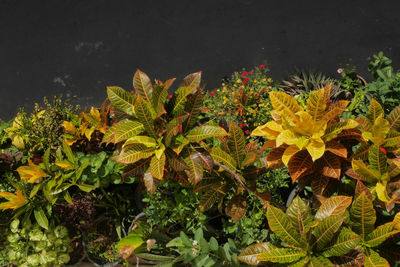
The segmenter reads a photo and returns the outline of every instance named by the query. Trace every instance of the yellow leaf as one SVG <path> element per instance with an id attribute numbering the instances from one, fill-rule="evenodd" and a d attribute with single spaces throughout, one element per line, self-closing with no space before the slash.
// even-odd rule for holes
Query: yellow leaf
<path id="1" fill-rule="evenodd" d="M 276 140 L 276 146 L 278 147 L 282 145 L 283 144 L 292 145 L 296 144 L 297 140 L 302 136 L 297 135 L 297 134 L 290 130 L 286 130 L 279 134 Z"/>
<path id="2" fill-rule="evenodd" d="M 101 119 L 99 111 L 97 108 L 91 107 L 90 114 L 94 117 L 100 121 Z"/>
<path id="3" fill-rule="evenodd" d="M 8 192 L 0 192 L 0 197 L 6 198 L 7 202 L 0 203 L 0 209 L 4 210 L 8 209 L 12 209 L 14 210 L 19 208 L 23 206 L 26 202 L 26 200 L 21 190 L 17 190 L 15 194 Z"/>
<path id="4" fill-rule="evenodd" d="M 386 189 L 386 185 L 379 182 L 379 183 L 376 184 L 375 189 L 377 193 L 378 199 L 384 202 L 386 202 L 390 201 L 390 199 L 387 193 Z"/>
<path id="5" fill-rule="evenodd" d="M 311 156 L 313 161 L 314 161 L 322 157 L 325 151 L 325 146 L 324 142 L 320 139 L 311 139 L 306 148 L 309 153 Z"/>
<path id="6" fill-rule="evenodd" d="M 400 212 L 398 212 L 395 216 L 393 222 L 392 221 L 394 229 L 399 230 L 400 230 Z"/>
<path id="7" fill-rule="evenodd" d="M 64 128 L 66 133 L 72 134 L 76 134 L 77 132 L 76 128 L 75 127 L 72 123 L 68 121 L 64 121 L 62 125 L 63 125 Z"/>
<path id="8" fill-rule="evenodd" d="M 12 144 L 16 147 L 21 150 L 25 148 L 25 146 L 24 142 L 23 137 L 17 134 L 15 134 L 12 139 Z"/>
<path id="9" fill-rule="evenodd" d="M 93 128 L 89 128 L 85 130 L 85 134 L 86 138 L 90 141 L 91 139 L 91 137 L 95 129 Z"/>
<path id="10" fill-rule="evenodd" d="M 299 150 L 296 145 L 292 145 L 288 147 L 287 147 L 284 152 L 282 156 L 282 162 L 286 165 L 284 166 L 288 166 L 288 163 L 290 159 L 293 155 L 299 151 Z"/>
<path id="11" fill-rule="evenodd" d="M 66 160 L 62 161 L 60 161 L 56 160 L 55 164 L 60 167 L 64 169 L 72 170 L 75 169 L 70 162 Z"/>
<path id="12" fill-rule="evenodd" d="M 372 127 L 371 131 L 371 135 L 367 137 L 375 144 L 378 145 L 382 145 L 386 136 L 390 129 L 390 125 L 388 121 L 382 117 L 378 117 L 375 121 L 373 126 Z M 364 133 L 363 136 L 364 138 Z"/>
<path id="13" fill-rule="evenodd" d="M 281 116 L 286 116 L 290 118 L 290 119 L 294 121 L 297 119 L 295 114 L 298 112 L 303 110 L 301 107 L 294 98 L 287 94 L 286 93 L 274 91 L 269 93 L 271 104 L 272 105 L 274 110 L 278 112 Z"/>
<path id="14" fill-rule="evenodd" d="M 22 166 L 16 169 L 19 174 L 21 179 L 27 179 L 28 181 L 28 183 L 35 183 L 41 178 L 45 177 L 47 175 L 46 174 L 40 167 L 36 165 L 30 160 L 28 160 L 29 165 L 27 166 Z"/>
<path id="15" fill-rule="evenodd" d="M 266 138 L 271 140 L 275 140 L 280 133 L 281 132 L 275 131 L 273 130 L 268 127 L 268 122 L 267 124 L 257 127 L 251 134 L 251 136 L 261 136 L 266 137 Z"/>

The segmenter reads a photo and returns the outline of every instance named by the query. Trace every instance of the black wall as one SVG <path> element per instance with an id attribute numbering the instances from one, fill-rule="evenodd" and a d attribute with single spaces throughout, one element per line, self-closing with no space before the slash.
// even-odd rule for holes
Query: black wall
<path id="1" fill-rule="evenodd" d="M 220 78 L 244 67 L 248 68 L 268 61 L 273 79 L 281 78 L 296 67 L 312 67 L 334 76 L 338 67 L 352 58 L 362 74 L 366 72 L 368 57 L 382 49 L 395 63 L 400 63 L 400 1 L 352 0 L 319 1 L 215 0 L 156 1 L 152 0 L 130 1 L 116 0 L 68 1 L 51 0 L 45 1 L 33 0 L 0 0 L 0 118 L 9 119 L 15 115 L 18 106 L 30 107 L 32 102 L 39 101 L 45 96 L 60 95 L 79 95 L 79 104 L 84 105 L 99 105 L 106 96 L 105 85 L 119 85 L 130 91 L 132 75 L 138 67 L 154 78 L 166 79 L 171 76 L 179 79 L 189 73 L 202 70 L 209 89 L 218 86 Z"/>

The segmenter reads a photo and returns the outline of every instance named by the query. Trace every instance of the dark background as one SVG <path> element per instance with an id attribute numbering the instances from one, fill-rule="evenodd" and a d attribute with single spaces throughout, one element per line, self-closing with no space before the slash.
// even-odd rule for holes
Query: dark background
<path id="1" fill-rule="evenodd" d="M 165 79 L 172 77 L 183 78 L 186 74 L 201 70 L 209 89 L 218 86 L 221 78 L 243 67 L 250 68 L 268 61 L 273 79 L 283 78 L 296 67 L 310 67 L 320 70 L 329 75 L 337 75 L 336 70 L 351 58 L 361 74 L 366 74 L 369 56 L 381 50 L 393 60 L 395 68 L 400 61 L 400 1 L 359 1 L 349 0 L 321 1 L 213 0 L 157 1 L 153 0 L 129 1 L 116 0 L 68 1 L 51 0 L 45 1 L 33 0 L 0 0 L 0 118 L 9 119 L 16 114 L 18 106 L 31 107 L 32 102 L 41 101 L 44 96 L 63 95 L 79 95 L 79 105 L 99 105 L 106 97 L 105 85 L 117 85 L 131 91 L 133 74 L 138 67 L 154 78 Z"/>

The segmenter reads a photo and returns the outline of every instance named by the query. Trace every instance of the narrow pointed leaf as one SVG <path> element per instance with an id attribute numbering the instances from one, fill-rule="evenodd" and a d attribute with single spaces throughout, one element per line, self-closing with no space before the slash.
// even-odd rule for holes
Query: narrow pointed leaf
<path id="1" fill-rule="evenodd" d="M 149 148 L 144 145 L 140 144 L 132 144 L 132 145 L 125 147 L 121 152 L 116 159 L 116 161 L 125 164 L 130 164 L 134 163 L 139 160 L 147 158 L 154 154 L 154 148 Z"/>
<path id="2" fill-rule="evenodd" d="M 156 138 L 157 138 L 157 135 L 154 128 L 154 120 L 153 122 L 154 115 L 153 117 L 154 110 L 152 110 L 152 106 L 147 102 L 140 97 L 138 97 L 136 101 L 135 106 L 136 115 L 138 120 L 143 126 L 146 131 L 151 137 Z"/>
<path id="3" fill-rule="evenodd" d="M 380 173 L 382 174 L 386 172 L 387 170 L 387 159 L 385 154 L 383 153 L 378 145 L 372 145 L 369 150 L 368 158 L 369 160 L 370 166 L 375 169 Z"/>
<path id="4" fill-rule="evenodd" d="M 107 130 L 103 138 L 103 142 L 107 143 L 107 144 L 111 142 L 114 143 L 118 143 L 124 141 L 141 133 L 144 131 L 144 125 L 137 121 L 132 121 L 127 119 L 118 122 L 113 125 L 108 129 Z"/>
<path id="5" fill-rule="evenodd" d="M 187 96 L 189 97 L 185 106 L 185 111 L 188 115 L 187 121 L 184 122 L 183 127 L 183 133 L 186 133 L 187 131 L 195 126 L 198 120 L 198 118 L 201 112 L 201 108 L 203 103 L 203 95 L 201 91 L 200 90 L 195 93 L 195 94 Z"/>
<path id="6" fill-rule="evenodd" d="M 390 222 L 380 226 L 367 235 L 366 240 L 366 244 L 367 244 L 371 247 L 376 247 L 383 243 L 386 240 L 393 235 L 399 233 L 400 231 L 396 231 L 393 227 L 393 226 L 392 222 Z"/>
<path id="7" fill-rule="evenodd" d="M 221 149 L 217 147 L 213 147 L 210 153 L 210 154 L 214 160 L 226 166 L 232 170 L 233 171 L 235 171 L 237 166 L 236 163 L 236 162 L 229 154 L 225 152 Z"/>
<path id="8" fill-rule="evenodd" d="M 167 87 L 163 85 L 157 85 L 153 87 L 152 101 L 153 107 L 155 111 L 158 116 L 164 113 L 165 113 L 164 105 L 167 99 L 168 95 L 168 87 Z"/>
<path id="9" fill-rule="evenodd" d="M 398 106 L 390 112 L 387 118 L 388 122 L 389 120 L 390 127 L 391 129 L 400 130 L 400 106 Z"/>
<path id="10" fill-rule="evenodd" d="M 384 116 L 384 112 L 382 107 L 375 99 L 371 99 L 371 101 L 367 114 L 367 118 L 372 122 L 374 122 L 378 117 L 382 117 Z"/>
<path id="11" fill-rule="evenodd" d="M 34 216 L 38 224 L 38 225 L 47 230 L 48 230 L 48 220 L 44 212 L 41 208 L 38 208 L 34 210 Z"/>
<path id="12" fill-rule="evenodd" d="M 237 166 L 240 166 L 245 157 L 245 138 L 242 129 L 232 122 L 229 129 L 228 144 L 230 151 L 230 153 L 235 161 Z"/>

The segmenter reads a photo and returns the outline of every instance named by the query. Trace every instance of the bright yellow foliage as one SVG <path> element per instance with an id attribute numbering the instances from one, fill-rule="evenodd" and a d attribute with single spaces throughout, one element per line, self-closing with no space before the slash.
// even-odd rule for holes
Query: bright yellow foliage
<path id="1" fill-rule="evenodd" d="M 291 157 L 300 150 L 306 149 L 309 153 L 314 161 L 322 157 L 325 152 L 325 143 L 338 135 L 342 130 L 354 128 L 359 124 L 353 120 L 341 121 L 328 127 L 334 118 L 341 114 L 349 103 L 348 101 L 340 101 L 332 105 L 329 98 L 331 88 L 330 84 L 322 88 L 311 93 L 307 101 L 307 105 L 305 109 L 300 106 L 294 98 L 287 94 L 282 92 L 269 92 L 272 108 L 271 114 L 274 120 L 256 128 L 252 133 L 252 136 L 263 136 L 270 140 L 276 140 L 276 148 L 284 144 L 288 145 L 282 157 L 282 161 L 287 165 Z"/>
<path id="2" fill-rule="evenodd" d="M 0 197 L 2 197 L 6 199 L 8 201 L 1 203 L 0 204 L 0 209 L 5 210 L 9 209 L 13 209 L 14 210 L 19 208 L 25 204 L 26 202 L 26 200 L 24 196 L 21 191 L 22 190 L 17 190 L 15 194 L 8 192 L 0 192 Z"/>
<path id="3" fill-rule="evenodd" d="M 16 169 L 19 174 L 21 179 L 27 179 L 28 181 L 28 183 L 35 183 L 41 178 L 45 177 L 47 175 L 46 174 L 40 167 L 36 165 L 30 160 L 28 160 L 29 165 L 27 166 L 22 166 Z"/>

